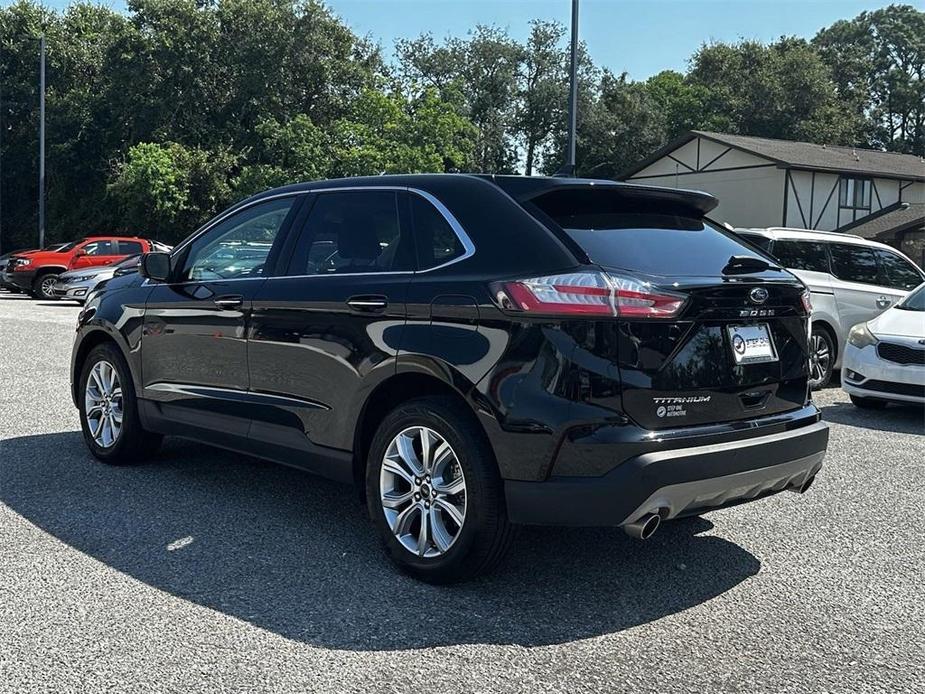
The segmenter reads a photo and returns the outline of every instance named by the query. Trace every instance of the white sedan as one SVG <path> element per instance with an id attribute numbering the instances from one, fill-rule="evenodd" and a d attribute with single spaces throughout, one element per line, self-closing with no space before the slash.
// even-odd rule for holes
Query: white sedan
<path id="1" fill-rule="evenodd" d="M 921 284 L 893 307 L 872 320 L 855 325 L 849 332 L 842 368 L 842 386 L 856 406 L 868 408 L 882 408 L 889 402 L 903 402 L 925 404 L 925 284 Z"/>

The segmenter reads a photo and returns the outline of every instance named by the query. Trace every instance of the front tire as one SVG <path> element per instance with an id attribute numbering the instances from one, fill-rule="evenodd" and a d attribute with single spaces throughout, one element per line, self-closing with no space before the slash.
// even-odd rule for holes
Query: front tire
<path id="1" fill-rule="evenodd" d="M 850 399 L 855 406 L 864 409 L 874 409 L 876 410 L 885 408 L 888 404 L 887 401 L 870 398 L 861 397 L 853 395 L 849 395 Z"/>
<path id="2" fill-rule="evenodd" d="M 443 584 L 465 580 L 488 571 L 500 561 L 511 543 L 513 530 L 506 516 L 502 483 L 492 449 L 484 433 L 464 406 L 448 398 L 433 397 L 409 401 L 389 413 L 379 426 L 370 447 L 366 471 L 366 495 L 369 514 L 382 539 L 386 553 L 401 570 L 416 578 L 430 583 Z"/>
<path id="3" fill-rule="evenodd" d="M 56 300 L 57 296 L 53 293 L 53 288 L 59 276 L 54 273 L 46 273 L 39 276 L 34 280 L 32 293 L 35 298 L 46 300 Z"/>
<path id="4" fill-rule="evenodd" d="M 835 360 L 835 348 L 834 343 L 828 331 L 824 328 L 817 326 L 813 326 L 810 338 L 810 372 L 809 385 L 811 390 L 818 390 L 827 386 L 832 378 Z"/>
<path id="5" fill-rule="evenodd" d="M 102 462 L 115 465 L 129 464 L 143 460 L 154 454 L 160 446 L 162 436 L 144 430 L 139 419 L 137 401 L 129 368 L 120 350 L 114 344 L 103 344 L 94 348 L 88 356 L 81 370 L 78 393 L 78 406 L 83 435 L 87 446 L 92 454 Z"/>

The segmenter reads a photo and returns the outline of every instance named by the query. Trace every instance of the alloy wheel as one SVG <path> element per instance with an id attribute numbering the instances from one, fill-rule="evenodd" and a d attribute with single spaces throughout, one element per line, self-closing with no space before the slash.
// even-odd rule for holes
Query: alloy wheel
<path id="1" fill-rule="evenodd" d="M 43 298 L 54 298 L 53 288 L 56 282 L 57 278 L 56 276 L 47 276 L 40 282 L 40 292 Z"/>
<path id="2" fill-rule="evenodd" d="M 467 494 L 465 477 L 456 454 L 448 442 L 434 430 L 422 425 L 405 429 L 395 436 L 387 448 L 381 467 L 379 484 L 381 505 L 390 529 L 400 544 L 411 553 L 424 558 L 438 557 L 446 553 L 460 536 L 466 518 Z"/>
<path id="3" fill-rule="evenodd" d="M 819 383 L 823 381 L 830 370 L 831 360 L 831 352 L 827 340 L 821 335 L 816 333 L 812 335 L 810 345 L 810 377 L 812 382 Z"/>
<path id="4" fill-rule="evenodd" d="M 122 389 L 116 369 L 110 362 L 102 360 L 95 363 L 89 374 L 85 388 L 85 414 L 91 435 L 96 444 L 103 448 L 110 448 L 116 443 L 122 431 L 123 411 L 123 400 Z"/>

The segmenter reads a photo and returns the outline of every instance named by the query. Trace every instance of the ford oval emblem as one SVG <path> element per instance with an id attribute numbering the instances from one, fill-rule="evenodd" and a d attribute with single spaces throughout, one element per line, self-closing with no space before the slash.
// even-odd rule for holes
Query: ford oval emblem
<path id="1" fill-rule="evenodd" d="M 749 293 L 749 298 L 752 303 L 757 304 L 761 304 L 765 302 L 768 298 L 769 294 L 768 290 L 763 287 L 754 287 Z"/>

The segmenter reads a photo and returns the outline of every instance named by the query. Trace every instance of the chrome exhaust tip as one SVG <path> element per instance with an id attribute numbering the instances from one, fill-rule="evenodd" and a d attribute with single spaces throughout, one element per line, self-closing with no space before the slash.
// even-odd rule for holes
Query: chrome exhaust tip
<path id="1" fill-rule="evenodd" d="M 813 484 L 815 480 L 815 474 L 804 481 L 798 490 L 800 494 L 807 492 Z"/>
<path id="2" fill-rule="evenodd" d="M 649 539 L 656 531 L 659 527 L 662 519 L 658 513 L 649 513 L 634 521 L 623 526 L 623 530 L 631 537 L 641 540 Z"/>

